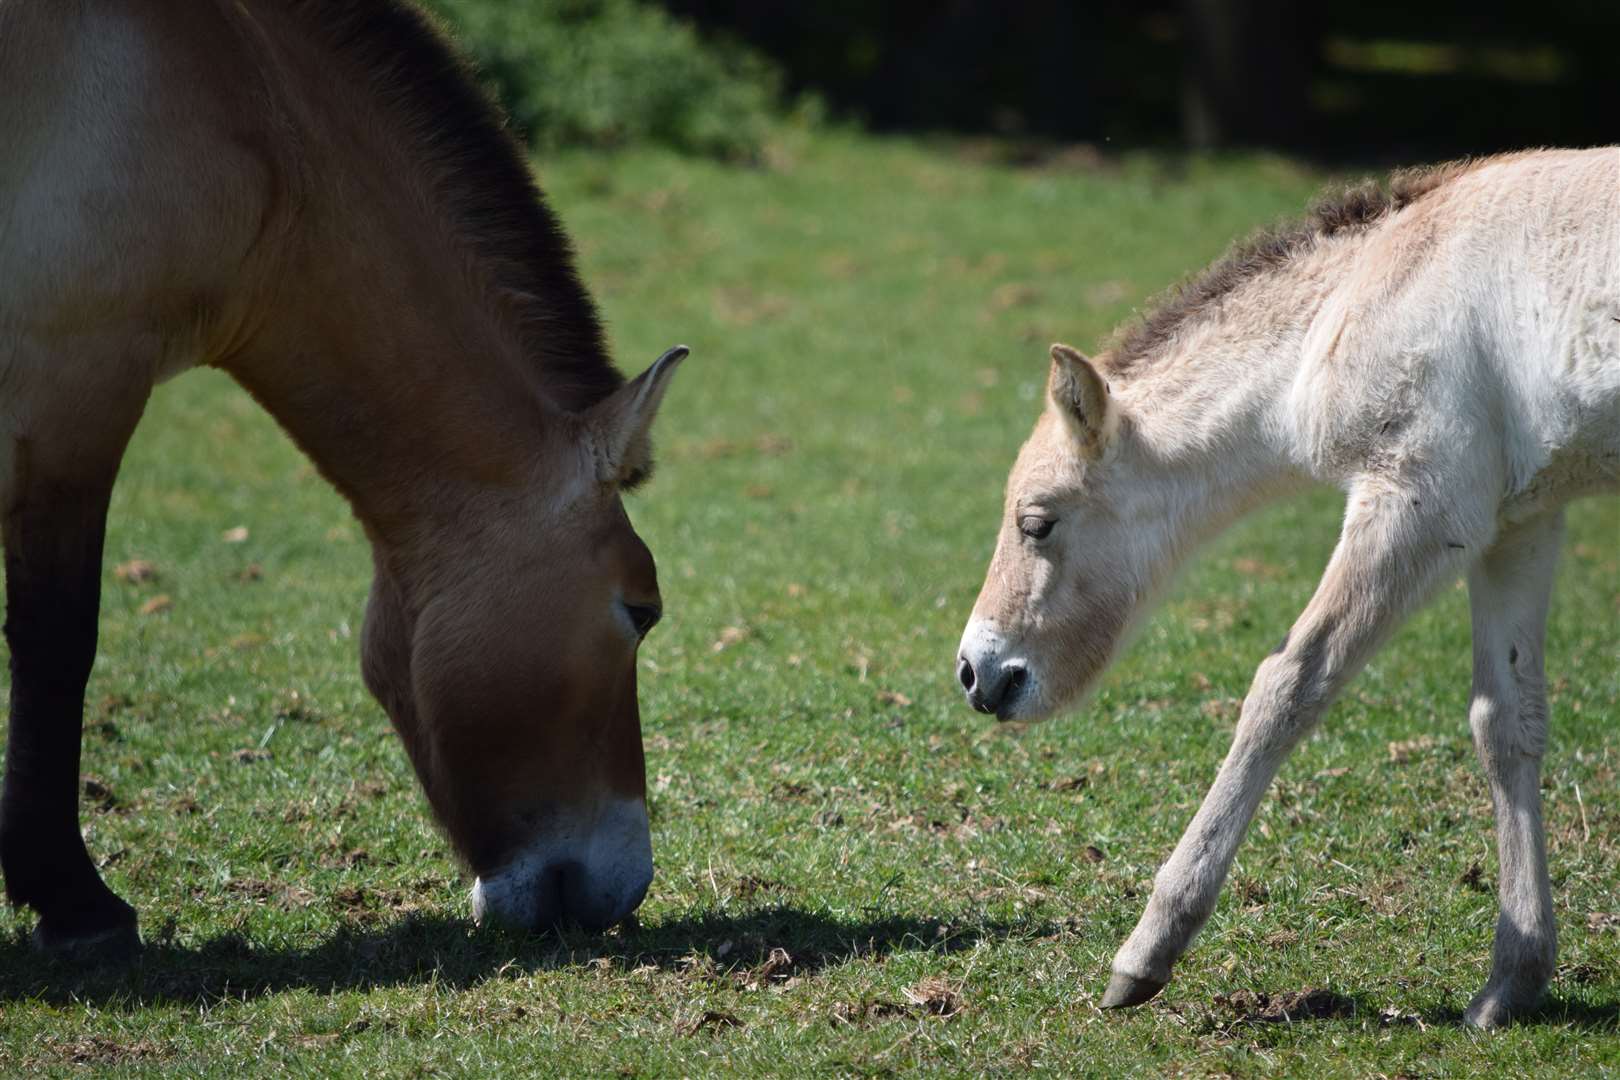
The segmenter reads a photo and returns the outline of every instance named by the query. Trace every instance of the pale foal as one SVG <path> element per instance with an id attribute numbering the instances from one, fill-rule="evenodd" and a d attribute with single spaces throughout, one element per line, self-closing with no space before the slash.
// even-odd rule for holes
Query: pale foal
<path id="1" fill-rule="evenodd" d="M 1053 346 L 1046 407 L 1011 471 L 997 547 L 957 655 L 957 675 L 973 707 L 1005 720 L 1036 720 L 1077 699 L 1095 682 L 1177 568 L 1199 544 L 1257 505 L 1312 483 L 1334 484 L 1348 495 L 1342 535 L 1314 597 L 1255 675 L 1231 747 L 1210 792 L 1158 876 L 1144 915 L 1115 958 L 1104 1006 L 1134 1005 L 1154 997 L 1213 910 L 1243 833 L 1283 760 L 1388 635 L 1443 586 L 1466 575 L 1473 613 L 1474 683 L 1470 722 L 1497 815 L 1501 909 L 1491 976 L 1465 1014 L 1475 1026 L 1495 1027 L 1535 1005 L 1555 967 L 1555 933 L 1539 803 L 1539 767 L 1547 736 L 1542 640 L 1565 503 L 1577 497 L 1620 490 L 1620 149 L 1528 153 L 1396 177 L 1387 193 L 1366 187 L 1320 207 L 1304 226 L 1250 243 L 1193 281 L 1093 362 L 1066 346 Z"/>

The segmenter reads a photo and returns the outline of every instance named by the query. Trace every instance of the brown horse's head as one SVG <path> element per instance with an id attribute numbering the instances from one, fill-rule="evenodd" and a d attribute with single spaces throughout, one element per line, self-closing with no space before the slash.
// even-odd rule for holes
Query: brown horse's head
<path id="1" fill-rule="evenodd" d="M 652 555 L 631 526 L 620 496 L 650 470 L 648 430 L 671 374 L 687 350 L 678 347 L 586 413 L 569 417 L 552 433 L 536 490 L 469 509 L 452 548 L 404 571 L 379 552 L 363 640 L 363 671 L 399 730 L 436 814 L 477 878 L 472 897 L 475 919 L 543 929 L 564 921 L 599 929 L 617 922 L 637 906 L 651 881 L 652 865 L 636 684 L 637 646 L 661 615 L 661 602 Z"/>
<path id="2" fill-rule="evenodd" d="M 959 648 L 956 674 L 972 707 L 1005 720 L 1037 720 L 1079 697 L 1106 667 L 1151 585 L 1158 558 L 1154 550 L 1157 530 L 1141 520 L 1143 507 L 1136 505 L 1119 409 L 1097 367 L 1072 348 L 1054 344 L 1045 407 L 1010 474 L 997 547 Z"/>

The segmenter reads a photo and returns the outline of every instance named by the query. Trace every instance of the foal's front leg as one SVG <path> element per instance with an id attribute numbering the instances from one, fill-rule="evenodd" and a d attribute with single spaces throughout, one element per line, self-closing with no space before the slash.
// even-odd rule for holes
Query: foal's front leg
<path id="1" fill-rule="evenodd" d="M 1260 664 L 1243 706 L 1233 743 L 1209 793 L 1173 853 L 1157 875 L 1152 896 L 1139 923 L 1113 961 L 1113 973 L 1102 1001 L 1104 1007 L 1132 1006 L 1151 999 L 1169 981 L 1171 970 L 1213 911 L 1236 850 L 1263 795 L 1284 759 L 1392 629 L 1430 597 L 1437 586 L 1456 576 L 1488 527 L 1426 509 L 1439 501 L 1381 485 L 1376 489 L 1352 493 L 1341 538 L 1317 591 L 1276 652 Z"/>
<path id="2" fill-rule="evenodd" d="M 1477 752 L 1491 789 L 1498 841 L 1500 910 L 1490 979 L 1464 1014 L 1467 1023 L 1486 1028 L 1499 1026 L 1535 1005 L 1553 972 L 1556 958 L 1556 939 L 1540 809 L 1539 770 L 1547 736 L 1547 708 L 1543 673 L 1544 635 L 1548 604 L 1562 533 L 1562 511 L 1522 524 L 1504 535 L 1468 575 L 1473 627 L 1474 682 L 1470 721 Z"/>

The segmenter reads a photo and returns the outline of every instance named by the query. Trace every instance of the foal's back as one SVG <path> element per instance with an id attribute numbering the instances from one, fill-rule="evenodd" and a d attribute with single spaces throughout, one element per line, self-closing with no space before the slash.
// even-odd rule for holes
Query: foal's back
<path id="1" fill-rule="evenodd" d="M 1437 213 L 1449 213 L 1458 224 L 1453 290 L 1472 293 L 1473 336 L 1489 370 L 1503 388 L 1500 421 L 1508 442 L 1512 490 L 1539 503 L 1612 488 L 1620 483 L 1620 148 L 1539 152 L 1513 156 L 1459 177 L 1453 197 L 1438 204 Z"/>
<path id="2" fill-rule="evenodd" d="M 1313 448 L 1360 445 L 1386 457 L 1462 442 L 1501 461 L 1510 517 L 1579 495 L 1620 487 L 1620 148 L 1581 151 L 1534 151 L 1458 166 L 1450 177 L 1339 256 L 1350 261 L 1307 335 L 1301 384 Z"/>

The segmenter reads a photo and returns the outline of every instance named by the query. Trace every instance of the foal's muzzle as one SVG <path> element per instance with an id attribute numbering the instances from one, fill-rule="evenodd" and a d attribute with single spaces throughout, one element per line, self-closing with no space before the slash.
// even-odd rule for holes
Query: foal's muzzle
<path id="1" fill-rule="evenodd" d="M 978 712 L 995 715 L 1000 720 L 1016 719 L 1022 706 L 1027 705 L 1033 682 L 1026 662 L 1020 657 L 1006 655 L 1005 641 L 986 620 L 974 619 L 969 624 L 963 637 L 957 660 L 956 676 L 969 704 Z"/>
<path id="2" fill-rule="evenodd" d="M 1015 703 L 1021 695 L 1028 673 L 1021 664 L 987 664 L 988 677 L 982 677 L 968 657 L 959 657 L 958 676 L 969 704 L 977 711 L 986 714 L 999 714 L 1005 706 Z"/>
<path id="3" fill-rule="evenodd" d="M 1004 721 L 1003 711 L 1016 704 L 1024 693 L 1024 684 L 1029 678 L 1029 671 L 1021 664 L 987 664 L 988 672 L 984 676 L 974 669 L 974 662 L 962 655 L 956 665 L 956 676 L 967 696 L 967 703 L 982 712 L 991 712 Z"/>

